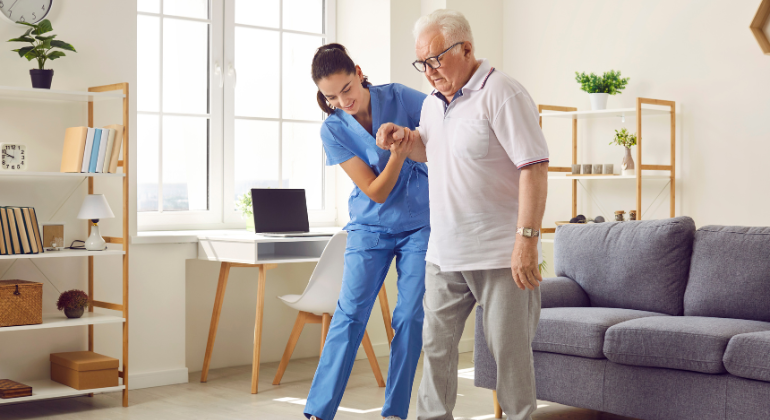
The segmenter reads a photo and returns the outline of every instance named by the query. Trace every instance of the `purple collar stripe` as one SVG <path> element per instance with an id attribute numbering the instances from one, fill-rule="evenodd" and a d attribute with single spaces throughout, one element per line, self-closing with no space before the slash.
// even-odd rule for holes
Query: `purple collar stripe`
<path id="1" fill-rule="evenodd" d="M 480 88 L 481 89 L 483 89 L 490 75 L 494 72 L 495 68 L 493 67 L 492 67 L 485 78 Z"/>

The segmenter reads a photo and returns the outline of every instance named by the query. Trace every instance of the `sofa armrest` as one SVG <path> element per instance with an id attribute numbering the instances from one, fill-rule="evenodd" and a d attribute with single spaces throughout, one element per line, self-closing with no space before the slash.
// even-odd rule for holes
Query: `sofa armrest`
<path id="1" fill-rule="evenodd" d="M 540 285 L 541 295 L 541 308 L 568 307 L 586 307 L 590 306 L 590 301 L 588 296 L 582 288 L 572 279 L 565 277 L 557 277 L 553 278 L 548 278 L 543 280 Z"/>

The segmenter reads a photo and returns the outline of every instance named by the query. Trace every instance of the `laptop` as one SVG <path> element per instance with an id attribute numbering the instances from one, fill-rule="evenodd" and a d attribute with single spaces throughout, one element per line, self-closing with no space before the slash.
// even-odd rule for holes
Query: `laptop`
<path id="1" fill-rule="evenodd" d="M 317 232 L 310 232 L 305 191 L 304 189 L 263 189 L 255 188 L 251 190 L 253 213 L 255 225 L 255 233 L 267 236 L 280 237 L 331 236 L 331 233 Z"/>

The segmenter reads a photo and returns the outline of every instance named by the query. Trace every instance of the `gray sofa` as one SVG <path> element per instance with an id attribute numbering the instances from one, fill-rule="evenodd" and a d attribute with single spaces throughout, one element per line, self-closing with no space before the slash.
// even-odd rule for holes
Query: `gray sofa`
<path id="1" fill-rule="evenodd" d="M 556 278 L 545 279 L 541 285 L 542 307 L 540 322 L 533 344 L 538 399 L 647 420 L 770 420 L 770 228 L 709 226 L 696 230 L 692 218 L 681 217 L 662 220 L 597 224 L 584 226 L 564 225 L 557 228 L 555 246 Z M 495 390 L 497 368 L 487 346 L 482 325 L 483 307 L 477 309 L 475 351 L 475 385 Z"/>

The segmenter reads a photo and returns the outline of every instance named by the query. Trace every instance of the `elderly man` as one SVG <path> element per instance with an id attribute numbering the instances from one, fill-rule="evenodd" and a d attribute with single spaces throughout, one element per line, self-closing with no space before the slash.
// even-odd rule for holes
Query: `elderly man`
<path id="1" fill-rule="evenodd" d="M 450 419 L 456 401 L 457 385 L 458 346 L 466 321 L 476 302 L 484 308 L 484 325 L 487 341 L 498 367 L 497 393 L 501 406 L 511 419 L 528 420 L 537 407 L 531 343 L 536 330 L 540 312 L 539 271 L 540 251 L 539 234 L 547 192 L 548 149 L 538 122 L 536 106 L 523 86 L 507 75 L 493 68 L 487 60 L 475 59 L 473 39 L 469 23 L 461 13 L 445 10 L 439 10 L 420 19 L 415 27 L 417 61 L 412 64 L 424 74 L 435 89 L 423 104 L 419 129 L 413 131 L 391 124 L 382 124 L 377 136 L 379 146 L 385 148 L 407 136 L 416 136 L 411 160 L 428 162 L 432 231 L 427 252 L 424 337 L 424 367 L 417 408 L 419 420 Z"/>

